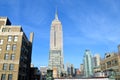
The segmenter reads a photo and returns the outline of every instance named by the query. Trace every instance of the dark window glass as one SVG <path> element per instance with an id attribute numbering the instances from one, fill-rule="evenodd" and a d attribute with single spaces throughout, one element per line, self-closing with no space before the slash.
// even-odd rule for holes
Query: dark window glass
<path id="1" fill-rule="evenodd" d="M 8 80 L 12 80 L 13 75 L 12 74 L 8 74 Z"/>
<path id="2" fill-rule="evenodd" d="M 10 64 L 9 66 L 9 70 L 13 70 L 14 68 L 14 64 Z"/>
<path id="3" fill-rule="evenodd" d="M 10 50 L 11 45 L 10 47 L 9 43 L 6 48 L 6 50 Z"/>
<path id="4" fill-rule="evenodd" d="M 9 58 L 9 54 L 7 52 L 4 57 L 5 60 L 8 60 Z"/>
<path id="5" fill-rule="evenodd" d="M 14 60 L 15 58 L 15 54 L 11 54 L 11 60 Z"/>
<path id="6" fill-rule="evenodd" d="M 4 63 L 3 66 L 3 70 L 7 70 L 7 68 L 8 64 L 6 63 Z"/>
<path id="7" fill-rule="evenodd" d="M 1 80 L 5 80 L 6 78 L 6 74 L 2 74 L 1 76 Z"/>
<path id="8" fill-rule="evenodd" d="M 13 52 L 15 49 L 16 51 L 16 45 L 15 43 L 12 47 Z"/>

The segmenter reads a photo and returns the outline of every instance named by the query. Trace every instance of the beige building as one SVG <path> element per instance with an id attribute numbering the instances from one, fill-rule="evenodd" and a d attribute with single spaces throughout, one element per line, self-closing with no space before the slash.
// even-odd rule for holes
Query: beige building
<path id="1" fill-rule="evenodd" d="M 57 68 L 55 67 L 53 67 L 53 78 L 57 78 L 58 76 L 57 72 Z"/>
<path id="2" fill-rule="evenodd" d="M 101 66 L 101 70 L 106 73 L 106 76 L 111 76 L 112 72 L 111 74 L 112 71 L 114 73 L 114 77 L 116 77 L 116 79 L 120 79 L 120 56 L 118 56 L 118 53 L 108 53 L 105 55 L 105 59 L 101 60 L 101 64 L 100 62 Z"/>
<path id="3" fill-rule="evenodd" d="M 29 80 L 30 67 L 31 61 L 32 45 L 33 37 L 33 33 L 30 34 L 30 42 L 27 38 L 24 32 L 23 31 L 21 26 L 15 26 L 11 25 L 11 24 L 8 18 L 6 17 L 0 17 L 0 79 L 3 80 Z"/>
<path id="4" fill-rule="evenodd" d="M 101 71 L 100 64 L 100 55 L 99 54 L 95 54 L 93 58 L 93 62 L 94 60 L 93 65 L 94 65 L 93 70 L 94 73 L 99 72 Z"/>
<path id="5" fill-rule="evenodd" d="M 84 65 L 82 64 L 80 64 L 80 75 L 83 75 L 84 73 Z"/>

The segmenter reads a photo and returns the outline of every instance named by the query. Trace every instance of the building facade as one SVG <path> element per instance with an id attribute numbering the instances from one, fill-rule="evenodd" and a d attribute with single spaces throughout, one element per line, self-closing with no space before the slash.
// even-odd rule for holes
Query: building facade
<path id="1" fill-rule="evenodd" d="M 48 67 L 44 66 L 40 66 L 41 79 L 39 80 L 46 80 L 47 71 Z"/>
<path id="2" fill-rule="evenodd" d="M 95 54 L 93 58 L 93 69 L 94 73 L 99 72 L 101 71 L 100 64 L 100 55 L 99 54 Z"/>
<path id="3" fill-rule="evenodd" d="M 117 79 L 115 80 L 119 80 L 120 78 L 120 58 L 118 53 L 112 52 L 114 53 L 107 53 L 105 54 L 105 58 L 101 60 L 100 65 L 101 63 L 101 71 L 104 72 L 106 77 L 113 77 Z"/>
<path id="4" fill-rule="evenodd" d="M 62 72 L 63 72 L 63 65 L 64 67 L 63 63 L 64 65 L 63 60 L 63 36 L 62 25 L 59 19 L 58 18 L 57 12 L 56 11 L 55 17 L 56 18 L 52 21 L 50 33 L 50 44 L 49 59 L 49 65 L 48 63 L 49 69 L 53 70 L 53 68 L 56 68 L 57 70 L 58 77 L 60 77 Z"/>
<path id="5" fill-rule="evenodd" d="M 23 31 L 21 26 L 15 26 L 11 25 L 11 24 L 8 18 L 6 17 L 0 17 L 0 79 L 3 80 L 29 80 L 31 59 L 32 49 L 33 33 L 30 34 L 30 40 L 28 40 L 24 32 Z"/>
<path id="6" fill-rule="evenodd" d="M 40 70 L 36 67 L 31 67 L 30 72 L 30 80 L 40 80 L 41 76 L 40 74 Z"/>
<path id="7" fill-rule="evenodd" d="M 86 50 L 84 56 L 84 61 L 83 59 L 84 63 L 84 76 L 87 77 L 92 77 L 93 75 L 93 67 L 92 58 L 90 50 Z"/>
<path id="8" fill-rule="evenodd" d="M 66 73 L 67 75 L 65 76 L 71 77 L 75 76 L 75 70 L 73 64 L 67 63 L 66 66 Z"/>
<path id="9" fill-rule="evenodd" d="M 84 65 L 82 64 L 80 64 L 80 75 L 84 75 Z"/>

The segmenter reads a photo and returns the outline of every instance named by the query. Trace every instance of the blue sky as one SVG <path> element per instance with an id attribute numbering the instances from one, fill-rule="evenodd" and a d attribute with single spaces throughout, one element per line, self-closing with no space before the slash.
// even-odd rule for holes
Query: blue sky
<path id="1" fill-rule="evenodd" d="M 99 53 L 103 59 L 105 53 L 108 52 L 117 52 L 117 47 L 119 43 L 120 45 L 120 0 L 0 0 L 0 16 L 7 16 L 10 20 L 12 23 L 12 25 L 21 25 L 24 31 L 29 38 L 29 32 L 34 32 L 33 52 L 32 53 L 32 62 L 35 66 L 39 67 L 40 66 L 47 66 L 48 64 L 49 50 L 50 29 L 51 23 L 54 18 L 56 7 L 58 8 L 58 13 L 59 19 L 62 23 L 63 28 L 64 54 L 64 61 L 65 65 L 68 62 L 74 64 L 75 67 L 79 67 L 80 65 L 83 61 L 83 56 L 86 49 L 92 50 L 91 51 L 92 55 Z"/>

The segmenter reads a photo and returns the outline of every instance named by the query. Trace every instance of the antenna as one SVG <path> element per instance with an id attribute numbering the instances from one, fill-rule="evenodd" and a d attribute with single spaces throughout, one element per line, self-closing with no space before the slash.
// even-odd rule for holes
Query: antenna
<path id="1" fill-rule="evenodd" d="M 56 6 L 55 18 L 55 20 L 59 20 L 58 17 L 58 10 Z"/>

